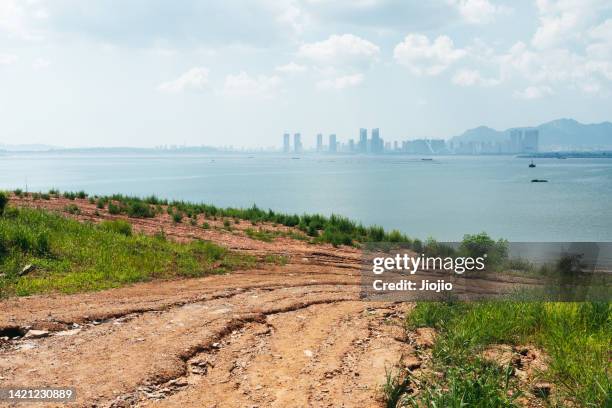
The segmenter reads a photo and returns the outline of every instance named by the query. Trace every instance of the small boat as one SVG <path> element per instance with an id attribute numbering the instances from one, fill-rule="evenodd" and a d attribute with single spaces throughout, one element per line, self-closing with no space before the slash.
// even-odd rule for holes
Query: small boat
<path id="1" fill-rule="evenodd" d="M 431 158 L 423 158 L 420 160 L 425 161 L 433 161 L 433 159 Z"/>
<path id="2" fill-rule="evenodd" d="M 532 160 L 528 167 L 531 168 L 535 168 L 536 166 L 533 162 L 533 160 Z"/>
<path id="3" fill-rule="evenodd" d="M 539 183 L 548 182 L 548 180 L 544 179 L 532 179 L 531 182 L 534 183 Z"/>

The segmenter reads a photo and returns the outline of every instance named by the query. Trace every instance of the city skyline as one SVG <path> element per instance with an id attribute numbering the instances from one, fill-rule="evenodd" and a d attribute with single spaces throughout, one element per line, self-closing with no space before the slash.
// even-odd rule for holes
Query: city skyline
<path id="1" fill-rule="evenodd" d="M 186 0 L 178 5 L 161 1 L 112 3 L 94 0 L 85 5 L 75 0 L 0 1 L 0 111 L 4 120 L 0 129 L 0 144 L 32 143 L 68 146 L 152 146 L 164 144 L 261 146 L 278 144 L 278 135 L 290 128 L 309 136 L 321 132 L 352 136 L 356 124 L 369 128 L 378 127 L 398 137 L 446 138 L 484 123 L 495 128 L 534 125 L 557 117 L 572 117 L 590 123 L 608 120 L 612 91 L 612 3 L 601 0 L 528 1 L 490 0 L 436 0 L 429 2 L 391 0 L 325 1 L 302 0 L 202 1 Z"/>
<path id="2" fill-rule="evenodd" d="M 328 145 L 323 144 L 323 133 L 317 133 L 315 146 L 311 148 L 304 148 L 300 133 L 295 133 L 293 148 L 290 143 L 289 133 L 284 133 L 281 151 L 287 154 L 300 154 L 304 152 L 329 153 L 349 153 L 372 154 L 397 153 L 420 154 L 504 154 L 539 153 L 539 130 L 530 128 L 517 128 L 506 130 L 507 136 L 499 140 L 490 142 L 469 142 L 453 141 L 457 138 L 446 139 L 432 139 L 422 138 L 398 140 L 385 140 L 380 134 L 380 128 L 372 128 L 368 139 L 368 128 L 359 128 L 359 137 L 355 143 L 355 138 L 349 138 L 344 141 L 338 139 L 336 134 L 328 134 Z"/>

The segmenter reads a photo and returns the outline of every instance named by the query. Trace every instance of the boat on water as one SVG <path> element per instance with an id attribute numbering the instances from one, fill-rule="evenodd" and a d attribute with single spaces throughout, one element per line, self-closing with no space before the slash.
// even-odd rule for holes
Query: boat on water
<path id="1" fill-rule="evenodd" d="M 433 161 L 433 159 L 431 158 L 421 158 L 422 161 Z"/>
<path id="2" fill-rule="evenodd" d="M 545 179 L 544 179 L 532 179 L 531 182 L 534 183 L 544 183 L 549 181 Z"/>
<path id="3" fill-rule="evenodd" d="M 531 168 L 535 168 L 536 166 L 533 162 L 533 160 L 532 160 L 528 167 Z"/>

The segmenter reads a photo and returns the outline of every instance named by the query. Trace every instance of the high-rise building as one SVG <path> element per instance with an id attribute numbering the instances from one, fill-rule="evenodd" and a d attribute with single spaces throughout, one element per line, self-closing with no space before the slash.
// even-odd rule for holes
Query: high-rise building
<path id="1" fill-rule="evenodd" d="M 384 149 L 384 142 L 380 137 L 380 135 L 379 128 L 375 128 L 370 132 L 372 133 L 371 150 L 372 153 L 382 153 Z"/>
<path id="2" fill-rule="evenodd" d="M 359 134 L 359 151 L 366 154 L 367 150 L 368 140 L 367 133 L 367 129 L 363 128 L 361 128 Z"/>
<path id="3" fill-rule="evenodd" d="M 521 152 L 522 148 L 522 130 L 518 129 L 512 129 L 510 132 L 510 150 L 512 153 L 516 153 Z"/>
<path id="4" fill-rule="evenodd" d="M 349 139 L 349 143 L 348 146 L 349 152 L 353 153 L 355 150 L 355 144 L 354 139 Z"/>
<path id="5" fill-rule="evenodd" d="M 297 153 L 301 153 L 302 149 L 301 134 L 299 133 L 295 133 L 294 136 L 294 152 Z"/>
<path id="6" fill-rule="evenodd" d="M 290 151 L 290 135 L 289 133 L 285 133 L 283 136 L 283 152 L 285 153 L 289 153 Z"/>
<path id="7" fill-rule="evenodd" d="M 323 136 L 320 132 L 318 135 L 317 133 L 316 151 L 319 152 L 319 153 L 323 151 Z"/>
<path id="8" fill-rule="evenodd" d="M 539 130 L 535 129 L 526 129 L 523 135 L 522 152 L 527 153 L 534 153 L 538 152 L 539 138 Z"/>
<path id="9" fill-rule="evenodd" d="M 329 137 L 329 152 L 334 153 L 337 151 L 337 146 L 336 135 L 334 134 L 330 134 Z"/>

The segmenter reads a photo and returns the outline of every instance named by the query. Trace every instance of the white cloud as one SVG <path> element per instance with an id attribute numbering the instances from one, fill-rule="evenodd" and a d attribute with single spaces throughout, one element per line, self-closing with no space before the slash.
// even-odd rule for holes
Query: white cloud
<path id="1" fill-rule="evenodd" d="M 563 45 L 569 41 L 582 40 L 585 38 L 585 30 L 589 29 L 597 19 L 604 11 L 612 8 L 609 0 L 563 0 L 559 1 L 545 0 L 537 0 L 536 2 L 539 13 L 539 25 L 530 43 L 538 49 L 544 49 Z"/>
<path id="2" fill-rule="evenodd" d="M 243 71 L 235 75 L 227 75 L 224 83 L 223 94 L 227 96 L 257 96 L 265 98 L 273 97 L 278 90 L 281 84 L 281 79 L 276 76 L 265 76 L 261 75 L 256 77 L 252 77 Z"/>
<path id="3" fill-rule="evenodd" d="M 19 58 L 15 55 L 11 54 L 0 54 L 0 65 L 7 65 L 15 63 L 18 59 Z"/>
<path id="4" fill-rule="evenodd" d="M 9 34 L 9 36 L 27 40 L 37 40 L 42 38 L 42 34 L 33 28 L 33 22 L 47 18 L 47 13 L 43 6 L 37 1 L 32 0 L 28 1 L 6 0 L 0 0 L 0 30 Z"/>
<path id="5" fill-rule="evenodd" d="M 338 90 L 357 86 L 363 82 L 364 78 L 363 74 L 358 73 L 356 74 L 346 75 L 330 79 L 326 79 L 322 80 L 317 83 L 317 89 L 322 90 L 326 90 L 333 89 Z"/>
<path id="6" fill-rule="evenodd" d="M 500 83 L 500 79 L 488 78 L 484 78 L 479 71 L 475 70 L 467 69 L 462 69 L 455 73 L 452 79 L 452 82 L 457 85 L 466 87 L 469 86 L 473 86 L 477 85 L 482 86 L 494 86 Z"/>
<path id="7" fill-rule="evenodd" d="M 449 0 L 450 4 L 456 7 L 463 18 L 466 22 L 474 24 L 480 24 L 489 23 L 493 21 L 497 15 L 511 13 L 511 9 L 502 5 L 494 5 L 488 0 Z"/>
<path id="8" fill-rule="evenodd" d="M 35 69 L 39 70 L 48 68 L 50 65 L 50 61 L 49 61 L 46 59 L 42 58 L 38 58 L 32 63 L 32 67 Z"/>
<path id="9" fill-rule="evenodd" d="M 529 86 L 523 90 L 514 92 L 514 97 L 521 99 L 525 99 L 530 100 L 537 99 L 553 94 L 553 92 L 551 88 L 547 86 Z"/>
<path id="10" fill-rule="evenodd" d="M 592 28 L 589 32 L 590 37 L 598 40 L 602 40 L 606 42 L 612 42 L 612 19 L 608 19 L 601 24 L 597 26 Z"/>
<path id="11" fill-rule="evenodd" d="M 309 59 L 317 63 L 334 65 L 370 63 L 378 57 L 380 51 L 379 47 L 371 42 L 351 34 L 344 34 L 342 35 L 332 35 L 326 40 L 318 42 L 303 44 L 298 51 L 298 56 L 304 58 Z"/>
<path id="12" fill-rule="evenodd" d="M 419 34 L 408 34 L 404 41 L 395 46 L 394 53 L 394 58 L 396 62 L 408 68 L 414 75 L 437 75 L 444 71 L 452 64 L 466 55 L 466 50 L 454 48 L 453 41 L 447 36 L 438 36 L 432 43 L 426 36 Z"/>
<path id="13" fill-rule="evenodd" d="M 209 72 L 207 68 L 201 67 L 194 67 L 176 79 L 161 84 L 157 87 L 160 91 L 172 93 L 177 93 L 190 90 L 202 90 L 206 88 L 209 81 L 208 76 Z"/>
<path id="14" fill-rule="evenodd" d="M 294 62 L 290 62 L 290 63 L 280 66 L 275 67 L 275 71 L 285 74 L 295 74 L 304 72 L 308 70 L 308 67 L 304 66 L 305 65 L 300 65 Z"/>

